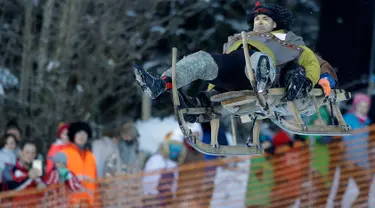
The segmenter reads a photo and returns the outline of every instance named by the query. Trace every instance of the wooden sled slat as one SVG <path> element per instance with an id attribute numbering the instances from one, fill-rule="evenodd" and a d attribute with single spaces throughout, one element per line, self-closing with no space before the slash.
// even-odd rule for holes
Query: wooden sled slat
<path id="1" fill-rule="evenodd" d="M 177 111 L 177 119 L 180 127 L 182 131 L 186 138 L 186 140 L 193 148 L 202 153 L 205 154 L 220 156 L 233 155 L 260 155 L 264 154 L 264 150 L 260 147 L 256 146 L 247 147 L 249 146 L 242 146 L 238 145 L 234 146 L 222 146 L 218 145 L 217 141 L 217 137 L 213 141 L 212 145 L 204 143 L 195 137 L 187 126 L 185 120 L 183 119 L 183 115 L 184 115 L 183 111 Z"/>
<path id="2" fill-rule="evenodd" d="M 249 147 L 244 145 L 228 146 L 224 146 L 224 145 L 214 148 L 210 145 L 204 143 L 197 139 L 192 140 L 188 138 L 187 141 L 190 145 L 198 151 L 204 154 L 206 154 L 218 156 L 237 155 L 261 155 L 265 154 L 263 149 L 256 146 L 253 146 Z"/>
<path id="3" fill-rule="evenodd" d="M 211 96 L 210 100 L 213 102 L 223 102 L 232 99 L 247 96 L 249 96 L 251 99 L 256 96 L 252 90 L 242 90 L 240 91 L 234 91 L 222 93 Z M 341 101 L 350 99 L 351 96 L 350 93 L 344 90 L 338 89 L 333 89 L 331 92 L 330 96 L 336 96 L 337 102 L 341 102 Z M 284 96 L 285 94 L 285 88 L 272 88 L 268 90 L 267 96 Z M 324 97 L 324 93 L 322 89 L 317 88 L 313 88 L 309 93 L 309 95 L 317 97 Z"/>
<path id="4" fill-rule="evenodd" d="M 255 102 L 256 101 L 257 101 L 256 97 L 254 96 L 241 96 L 243 97 L 232 98 L 221 102 L 221 104 L 226 106 L 231 107 L 236 106 L 243 105 Z"/>
<path id="5" fill-rule="evenodd" d="M 255 96 L 254 92 L 250 90 L 243 90 L 241 91 L 234 91 L 222 93 L 211 96 L 210 99 L 213 102 L 222 102 L 230 99 L 235 98 L 246 96 Z"/>
<path id="6" fill-rule="evenodd" d="M 277 119 L 275 118 L 271 118 L 272 121 L 278 126 L 282 129 L 291 133 L 296 134 L 302 135 L 325 136 L 346 136 L 351 135 L 351 131 L 350 128 L 348 129 L 343 126 L 327 125 L 314 125 L 306 126 L 306 129 L 299 125 L 296 125 L 281 118 Z"/>

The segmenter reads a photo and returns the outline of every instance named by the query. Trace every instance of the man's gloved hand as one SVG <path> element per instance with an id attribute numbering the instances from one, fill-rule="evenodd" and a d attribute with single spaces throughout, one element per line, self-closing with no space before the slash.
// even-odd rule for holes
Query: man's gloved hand
<path id="1" fill-rule="evenodd" d="M 295 65 L 297 66 L 293 69 L 291 69 L 286 73 L 285 78 L 285 83 L 286 91 L 285 95 L 282 99 L 282 101 L 292 101 L 296 99 L 302 98 L 307 96 L 308 92 L 312 90 L 312 84 L 311 80 L 306 77 L 306 73 L 305 68 L 299 65 Z"/>
<path id="2" fill-rule="evenodd" d="M 335 88 L 336 82 L 336 81 L 333 77 L 333 76 L 326 72 L 326 73 L 321 74 L 319 82 L 318 81 L 319 86 L 321 86 L 324 92 L 325 96 L 329 96 L 331 89 Z"/>
<path id="3" fill-rule="evenodd" d="M 324 94 L 326 97 L 330 95 L 331 89 L 330 84 L 327 78 L 321 78 L 318 83 L 319 85 L 320 86 L 321 86 L 324 92 Z"/>

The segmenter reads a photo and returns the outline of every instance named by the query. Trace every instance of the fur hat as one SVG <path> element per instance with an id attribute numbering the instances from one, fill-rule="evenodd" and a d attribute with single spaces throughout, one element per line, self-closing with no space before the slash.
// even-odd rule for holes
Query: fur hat
<path id="1" fill-rule="evenodd" d="M 131 138 L 135 140 L 138 136 L 139 138 L 139 134 L 134 123 L 135 122 L 128 122 L 119 126 L 119 127 L 116 132 L 117 135 L 115 136 L 120 136 L 121 134 L 125 134 L 131 136 Z"/>
<path id="2" fill-rule="evenodd" d="M 92 131 L 88 123 L 84 122 L 73 122 L 75 123 L 71 123 L 68 129 L 68 136 L 70 141 L 73 142 L 74 142 L 74 138 L 76 133 L 83 130 L 84 131 L 88 134 L 88 138 L 91 138 L 92 134 Z"/>
<path id="3" fill-rule="evenodd" d="M 275 29 L 276 30 L 282 29 L 286 30 L 290 30 L 295 20 L 295 17 L 293 13 L 288 9 L 275 4 L 262 4 L 258 1 L 255 6 L 253 10 L 249 12 L 248 19 L 248 25 L 249 23 L 251 30 L 253 27 L 253 21 L 256 16 L 262 14 L 266 15 L 273 19 L 276 22 L 277 26 Z"/>

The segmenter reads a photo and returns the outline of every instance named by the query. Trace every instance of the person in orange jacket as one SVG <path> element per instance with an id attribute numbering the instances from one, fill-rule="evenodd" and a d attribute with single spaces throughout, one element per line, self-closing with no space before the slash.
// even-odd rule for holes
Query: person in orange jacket
<path id="1" fill-rule="evenodd" d="M 71 123 L 68 129 L 68 136 L 71 143 L 70 143 L 60 151 L 67 156 L 67 161 L 66 165 L 67 169 L 71 171 L 80 181 L 86 190 L 81 192 L 72 193 L 70 197 L 70 203 L 74 205 L 78 204 L 82 205 L 88 203 L 90 207 L 95 207 L 96 202 L 95 197 L 95 192 L 96 186 L 95 181 L 97 178 L 96 164 L 95 159 L 92 153 L 88 148 L 88 139 L 91 138 L 92 132 L 90 127 L 87 123 L 83 122 L 74 122 L 76 123 Z"/>

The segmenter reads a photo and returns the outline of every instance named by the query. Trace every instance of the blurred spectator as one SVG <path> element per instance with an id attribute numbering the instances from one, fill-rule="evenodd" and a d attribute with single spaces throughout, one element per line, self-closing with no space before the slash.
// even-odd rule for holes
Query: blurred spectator
<path id="1" fill-rule="evenodd" d="M 105 160 L 108 158 L 111 153 L 115 152 L 118 147 L 117 143 L 118 145 L 116 134 L 116 130 L 112 127 L 105 127 L 103 133 L 103 137 L 92 142 L 92 152 L 95 158 L 96 164 L 97 174 L 98 178 L 101 178 L 105 176 L 104 173 Z"/>
<path id="2" fill-rule="evenodd" d="M 205 176 L 202 178 L 205 180 L 205 184 L 208 188 L 206 190 L 207 193 L 211 193 L 206 197 L 211 200 L 212 196 L 211 194 L 214 192 L 214 181 L 217 171 L 217 166 L 215 165 L 205 166 Z M 210 144 L 211 142 L 211 126 L 209 122 L 205 123 L 202 123 L 203 133 L 203 143 Z M 218 138 L 217 138 L 219 146 L 220 145 L 229 145 L 228 139 L 227 138 L 225 129 L 221 127 L 219 127 Z M 215 156 L 206 154 L 204 154 L 204 159 L 205 161 L 214 160 L 220 158 L 219 156 Z"/>
<path id="3" fill-rule="evenodd" d="M 52 168 L 44 177 L 44 181 L 46 185 L 50 185 L 62 183 L 66 185 L 66 187 L 68 187 L 70 191 L 78 191 L 82 189 L 83 188 L 78 178 L 66 167 L 67 157 L 64 153 L 60 152 L 58 152 L 54 154 L 54 155 L 51 159 L 53 163 L 53 167 Z"/>
<path id="4" fill-rule="evenodd" d="M 18 142 L 19 142 L 23 139 L 21 137 L 22 133 L 21 130 L 18 125 L 16 121 L 12 120 L 8 122 L 5 128 L 5 133 L 11 134 L 14 135 Z"/>
<path id="5" fill-rule="evenodd" d="M 28 141 L 23 141 L 20 147 L 19 157 L 14 165 L 7 164 L 3 172 L 3 190 L 10 190 L 19 191 L 27 189 L 31 189 L 36 188 L 41 189 L 46 187 L 41 178 L 42 170 L 34 168 L 32 168 L 32 164 L 37 155 L 37 151 L 35 143 Z M 41 194 L 29 193 L 31 194 L 17 196 L 13 197 L 12 202 L 12 207 L 19 207 L 16 203 L 23 203 L 27 202 L 28 207 L 33 207 L 40 203 Z"/>
<path id="6" fill-rule="evenodd" d="M 145 167 L 145 172 L 160 170 L 169 170 L 175 168 L 184 161 L 186 154 L 186 149 L 183 143 L 184 136 L 179 128 L 177 128 L 172 132 L 167 135 L 164 142 L 160 145 L 158 151 L 147 160 Z M 146 195 L 152 195 L 151 199 L 146 200 L 146 203 L 159 203 L 154 207 L 166 207 L 172 199 L 171 194 L 175 195 L 177 187 L 178 176 L 178 172 L 164 172 L 143 177 L 143 189 Z"/>
<path id="7" fill-rule="evenodd" d="M 43 203 L 48 205 L 50 207 L 66 207 L 69 203 L 69 195 L 73 192 L 79 191 L 83 191 L 84 188 L 77 177 L 73 173 L 67 169 L 66 164 L 67 157 L 64 153 L 60 152 L 56 152 L 52 158 L 47 158 L 53 162 L 52 168 L 43 178 L 43 179 L 47 186 L 55 185 L 54 189 L 50 189 L 51 191 L 44 193 Z"/>
<path id="8" fill-rule="evenodd" d="M 70 171 L 76 175 L 82 184 L 88 191 L 77 192 L 71 194 L 70 201 L 73 204 L 84 204 L 89 203 L 90 207 L 94 205 L 94 196 L 96 185 L 94 182 L 97 178 L 96 173 L 96 168 L 95 159 L 88 147 L 88 139 L 91 138 L 92 132 L 90 127 L 87 123 L 83 122 L 74 122 L 76 123 L 71 123 L 68 129 L 68 135 L 70 142 L 60 151 L 67 156 L 67 167 Z"/>
<path id="9" fill-rule="evenodd" d="M 37 151 L 35 143 L 30 141 L 26 141 L 21 144 L 20 148 L 19 157 L 17 160 L 15 165 L 7 164 L 3 172 L 3 190 L 22 190 L 28 188 L 39 187 L 43 187 L 46 185 L 42 181 L 40 177 L 42 173 L 37 169 L 31 167 L 33 161 L 36 157 Z"/>
<path id="10" fill-rule="evenodd" d="M 200 198 L 202 193 L 206 192 L 205 185 L 205 181 L 203 177 L 205 169 L 201 168 L 202 164 L 198 164 L 199 161 L 203 161 L 203 154 L 194 149 L 187 141 L 187 139 L 184 139 L 184 144 L 187 150 L 187 154 L 183 164 L 192 163 L 197 167 L 190 170 L 184 170 L 179 172 L 179 177 L 178 183 L 180 188 L 177 189 L 177 199 L 180 203 L 179 207 L 204 207 L 211 200 L 206 196 L 207 200 L 200 200 L 192 201 L 191 198 Z M 189 128 L 198 140 L 202 141 L 203 137 L 203 132 L 202 127 L 200 123 L 187 123 Z M 191 187 L 191 180 L 188 179 L 194 180 L 197 185 Z M 193 176 L 195 178 L 190 178 Z"/>
<path id="11" fill-rule="evenodd" d="M 276 132 L 277 132 L 281 129 L 278 126 L 273 123 L 269 121 L 263 121 L 260 126 L 260 133 L 259 138 L 261 143 L 267 141 L 272 143 L 272 140 Z"/>
<path id="12" fill-rule="evenodd" d="M 343 137 L 343 140 L 346 146 L 345 158 L 350 161 L 352 161 L 356 164 L 362 168 L 368 168 L 370 167 L 368 155 L 368 132 L 364 132 L 359 134 Z M 353 130 L 355 130 L 367 127 L 371 122 L 367 115 L 371 105 L 371 100 L 366 94 L 358 93 L 354 96 L 351 109 L 344 116 L 346 123 L 351 126 Z"/>
<path id="13" fill-rule="evenodd" d="M 249 208 L 252 207 L 263 207 L 271 205 L 272 190 L 274 186 L 274 170 L 271 158 L 274 152 L 274 149 L 271 142 L 265 141 L 261 144 L 265 151 L 265 155 L 260 156 L 251 158 L 249 175 L 248 182 L 245 205 Z"/>
<path id="14" fill-rule="evenodd" d="M 342 138 L 342 140 L 345 146 L 345 151 L 344 156 L 346 161 L 347 161 L 342 169 L 344 171 L 355 173 L 356 174 L 348 174 L 348 176 L 354 178 L 357 182 L 358 180 L 363 181 L 364 185 L 359 187 L 359 194 L 358 198 L 360 199 L 368 196 L 367 192 L 369 188 L 371 181 L 372 176 L 370 167 L 369 154 L 369 145 L 368 143 L 369 135 L 368 131 L 363 132 L 359 133 L 356 133 L 350 136 L 346 136 Z M 368 113 L 371 106 L 371 102 L 370 97 L 362 93 L 358 93 L 354 95 L 352 106 L 344 116 L 345 121 L 351 126 L 353 130 L 358 130 L 367 127 L 371 122 L 370 118 L 368 117 Z M 353 205 L 353 207 L 361 206 L 360 200 L 356 200 Z M 340 179 L 342 178 L 346 180 L 350 180 L 346 176 L 341 176 Z"/>
<path id="15" fill-rule="evenodd" d="M 22 136 L 22 132 L 17 123 L 15 120 L 12 120 L 8 122 L 5 128 L 5 133 L 6 133 L 14 135 L 17 141 L 17 144 L 20 144 L 23 139 Z M 37 154 L 37 159 L 43 161 L 44 159 L 42 154 L 38 153 Z M 17 156 L 19 153 L 19 147 L 17 147 L 16 152 Z"/>
<path id="16" fill-rule="evenodd" d="M 330 185 L 329 174 L 329 170 L 330 156 L 328 144 L 332 142 L 333 138 L 330 136 L 302 136 L 303 138 L 308 139 L 309 142 L 312 147 L 311 157 L 312 161 L 312 167 L 314 171 L 316 171 L 322 176 L 324 185 L 328 187 Z M 332 125 L 331 118 L 327 109 L 325 106 L 324 106 L 319 109 L 321 117 L 324 123 L 328 125 Z M 311 119 L 309 123 L 309 125 L 319 125 L 318 115 L 314 114 Z"/>
<path id="17" fill-rule="evenodd" d="M 97 160 L 98 173 L 103 177 L 112 177 L 119 174 L 127 174 L 141 171 L 143 163 L 139 153 L 139 149 L 138 132 L 133 122 L 126 122 L 117 127 L 106 131 L 105 134 L 112 137 L 105 137 L 93 143 L 93 152 Z M 106 187 L 106 191 L 103 192 L 102 200 L 106 207 L 130 207 L 136 204 L 140 204 L 142 200 L 138 197 L 141 193 L 141 178 L 134 178 L 136 179 L 121 181 L 121 182 L 114 180 L 109 181 L 102 185 Z M 128 197 L 123 197 L 125 195 Z"/>
<path id="18" fill-rule="evenodd" d="M 14 165 L 16 162 L 17 153 L 16 151 L 17 145 L 17 141 L 14 135 L 10 134 L 6 134 L 4 135 L 3 135 L 0 141 L 0 149 L 1 147 L 0 154 L 0 173 L 2 172 L 6 164 Z M 0 180 L 1 182 L 1 177 Z"/>
<path id="19" fill-rule="evenodd" d="M 246 196 L 246 200 L 245 205 L 249 208 L 262 207 L 269 206 L 271 203 L 272 191 L 274 187 L 274 170 L 272 160 L 273 156 L 275 152 L 275 148 L 270 137 L 273 135 L 274 128 L 271 130 L 267 130 L 266 134 L 262 134 L 260 135 L 262 139 L 260 140 L 262 148 L 264 149 L 264 155 L 251 158 L 249 175 Z M 269 126 L 267 123 L 263 126 Z M 266 130 L 263 127 L 262 130 Z M 263 131 L 260 132 L 263 133 Z"/>
<path id="20" fill-rule="evenodd" d="M 116 131 L 116 136 L 114 140 L 116 146 L 108 157 L 106 157 L 104 168 L 104 176 L 113 176 L 117 173 L 133 173 L 141 171 L 142 161 L 140 161 L 139 152 L 139 144 L 138 137 L 139 135 L 135 126 L 133 122 L 129 122 L 121 125 Z"/>
<path id="21" fill-rule="evenodd" d="M 280 131 L 276 132 L 272 139 L 273 146 L 276 148 L 280 147 L 284 145 L 291 145 L 293 143 L 293 139 L 292 138 L 288 133 L 283 130 L 278 130 Z"/>
<path id="22" fill-rule="evenodd" d="M 276 142 L 273 143 L 279 145 L 275 147 L 274 156 L 275 160 L 272 160 L 272 165 L 274 169 L 274 185 L 272 191 L 271 199 L 272 203 L 276 203 L 283 198 L 291 198 L 295 199 L 301 196 L 304 190 L 302 185 L 308 174 L 309 166 L 308 159 L 308 155 L 305 151 L 301 151 L 302 147 L 306 144 L 304 142 L 298 139 L 293 141 L 288 134 L 280 130 L 279 134 L 275 135 Z"/>
<path id="23" fill-rule="evenodd" d="M 58 130 L 57 137 L 56 141 L 52 144 L 47 154 L 47 160 L 46 169 L 46 173 L 50 172 L 52 170 L 53 166 L 53 162 L 51 158 L 65 146 L 69 143 L 68 132 L 69 124 L 60 123 Z"/>
<path id="24" fill-rule="evenodd" d="M 112 138 L 107 138 L 99 140 L 94 144 L 94 153 L 96 157 L 104 157 L 100 159 L 104 164 L 102 164 L 104 175 L 106 177 L 112 177 L 121 174 L 129 174 L 141 171 L 143 164 L 142 157 L 139 150 L 139 143 L 138 139 L 139 135 L 133 122 L 126 122 L 114 130 L 110 131 L 110 134 L 115 136 Z M 102 184 L 105 189 L 102 196 L 103 206 L 108 207 L 138 207 L 143 202 L 139 196 L 142 194 L 142 177 L 136 177 L 129 180 L 123 180 L 119 181 L 115 179 L 111 180 L 106 180 L 106 182 Z M 108 145 L 103 147 L 99 149 L 102 145 Z"/>

